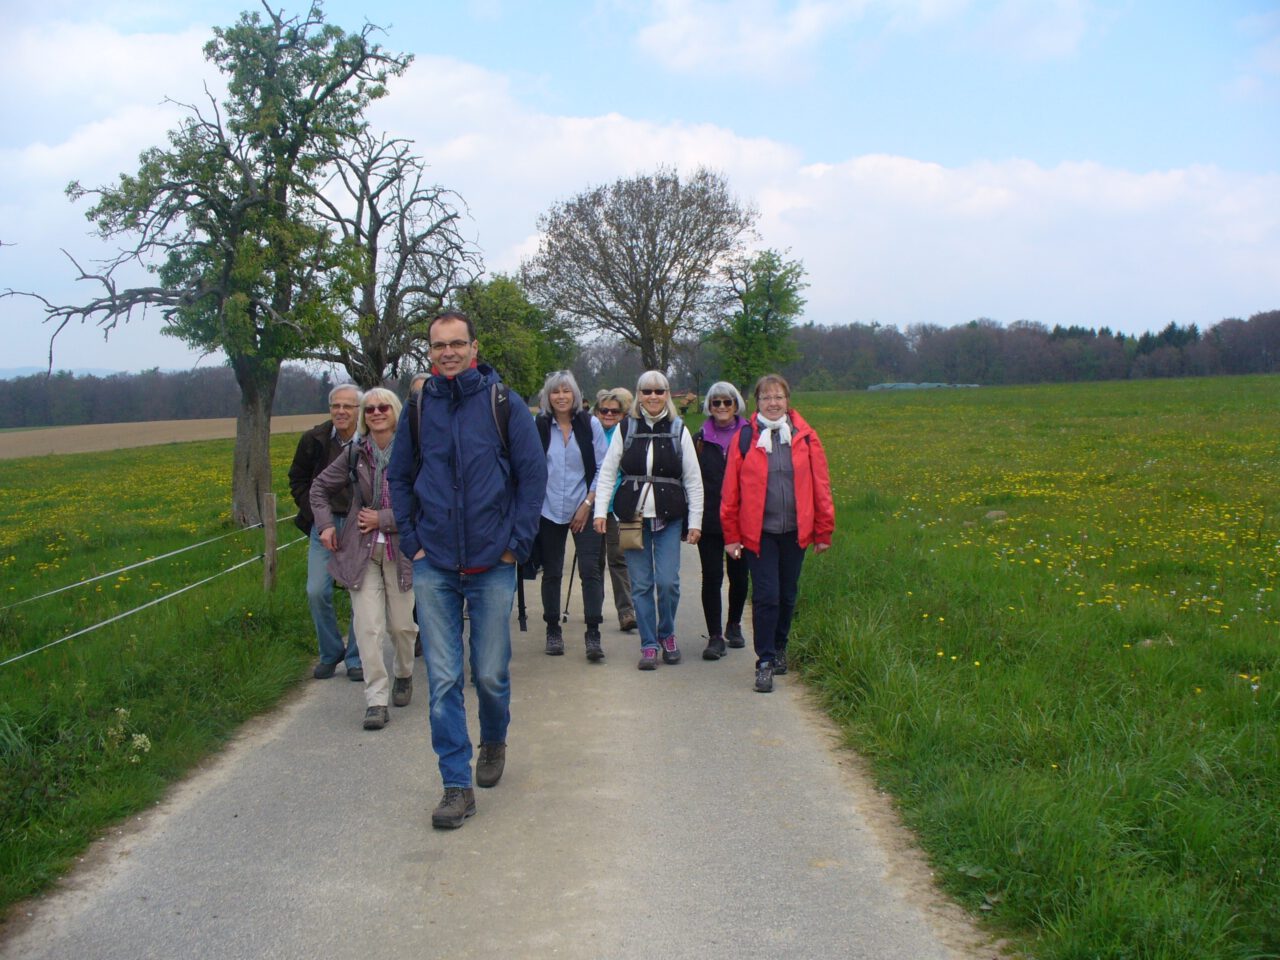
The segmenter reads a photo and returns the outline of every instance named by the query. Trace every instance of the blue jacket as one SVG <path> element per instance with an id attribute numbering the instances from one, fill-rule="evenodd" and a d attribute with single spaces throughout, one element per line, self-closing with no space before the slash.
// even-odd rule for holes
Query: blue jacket
<path id="1" fill-rule="evenodd" d="M 504 551 L 510 549 L 520 563 L 528 559 L 536 533 L 547 479 L 545 457 L 533 419 L 524 402 L 515 392 L 509 392 L 509 455 L 505 454 L 492 408 L 491 387 L 501 379 L 491 367 L 482 364 L 451 379 L 436 373 L 423 384 L 420 440 L 422 467 L 416 479 L 413 475 L 413 454 L 408 415 L 401 418 L 388 472 L 394 514 L 403 552 L 411 559 L 421 548 L 431 566 L 451 570 L 476 570 L 497 566 Z"/>

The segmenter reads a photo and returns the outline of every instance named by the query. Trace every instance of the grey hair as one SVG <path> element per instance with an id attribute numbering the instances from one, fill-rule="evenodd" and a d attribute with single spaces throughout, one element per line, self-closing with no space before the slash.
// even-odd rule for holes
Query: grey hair
<path id="1" fill-rule="evenodd" d="M 634 403 L 634 398 L 630 391 L 623 387 L 597 390 L 596 405 L 597 412 L 603 402 L 610 400 L 618 403 L 624 416 L 629 413 Z"/>
<path id="2" fill-rule="evenodd" d="M 364 393 L 361 399 L 357 430 L 358 434 L 367 434 L 367 429 L 365 418 L 365 406 L 369 401 L 383 402 L 391 404 L 393 415 L 392 429 L 396 426 L 402 407 L 402 402 L 394 391 L 380 387 L 375 387 Z"/>
<path id="3" fill-rule="evenodd" d="M 567 386 L 571 390 L 573 397 L 573 412 L 577 412 L 582 406 L 582 393 L 572 372 L 568 370 L 558 370 L 548 375 L 545 381 L 539 397 L 539 411 L 544 414 L 552 415 L 549 396 L 554 390 Z"/>
<path id="4" fill-rule="evenodd" d="M 363 394 L 359 387 L 354 382 L 345 382 L 332 387 L 327 398 L 331 406 L 335 398 L 338 393 L 344 391 L 353 391 L 356 395 L 356 401 L 358 405 L 363 399 Z"/>
<path id="5" fill-rule="evenodd" d="M 741 414 L 746 407 L 739 391 L 731 382 L 721 381 L 713 384 L 708 390 L 703 402 L 703 414 L 711 416 L 710 402 L 713 397 L 726 397 L 733 400 L 736 405 L 736 413 Z"/>
<path id="6" fill-rule="evenodd" d="M 648 370 L 641 374 L 637 381 L 636 400 L 631 409 L 630 415 L 634 418 L 639 419 L 644 415 L 642 404 L 640 400 L 643 388 L 651 388 L 660 387 L 666 391 L 665 414 L 673 420 L 678 416 L 671 394 L 670 384 L 667 377 L 659 370 Z"/>

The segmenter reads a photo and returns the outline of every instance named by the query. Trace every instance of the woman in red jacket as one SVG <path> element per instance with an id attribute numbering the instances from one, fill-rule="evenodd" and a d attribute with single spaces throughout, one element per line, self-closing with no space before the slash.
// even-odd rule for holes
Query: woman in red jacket
<path id="1" fill-rule="evenodd" d="M 813 544 L 815 555 L 829 549 L 834 528 L 834 508 L 825 453 L 816 433 L 790 405 L 790 386 L 782 376 L 767 373 L 755 384 L 756 413 L 731 446 L 721 494 L 720 516 L 726 552 L 734 558 L 746 556 L 751 578 L 754 647 L 757 657 L 755 691 L 771 692 L 774 677 L 787 671 L 786 647 L 798 592 L 798 583 L 806 548 Z"/>

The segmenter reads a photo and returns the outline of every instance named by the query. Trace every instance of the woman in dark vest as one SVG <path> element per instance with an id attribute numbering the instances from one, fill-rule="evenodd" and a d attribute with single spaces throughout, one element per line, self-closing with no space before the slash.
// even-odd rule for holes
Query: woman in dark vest
<path id="1" fill-rule="evenodd" d="M 703 489 L 695 446 L 689 432 L 677 416 L 666 376 L 652 369 L 642 374 L 637 383 L 636 403 L 613 436 L 600 469 L 599 489 L 610 490 L 619 476 L 623 479 L 614 496 L 613 511 L 619 520 L 642 519 L 642 548 L 625 552 L 641 642 L 640 670 L 656 670 L 659 649 L 664 663 L 675 664 L 682 658 L 675 634 L 675 619 L 679 598 L 680 539 L 696 544 L 700 538 L 703 512 Z M 606 529 L 607 499 L 596 500 L 594 527 L 602 535 Z"/>
<path id="2" fill-rule="evenodd" d="M 548 477 L 534 550 L 542 565 L 541 593 L 548 655 L 563 655 L 564 646 L 560 620 L 560 599 L 567 536 L 573 534 L 586 624 L 585 649 L 587 659 L 596 662 L 604 659 L 600 632 L 603 604 L 603 578 L 600 561 L 603 540 L 590 523 L 596 496 L 598 468 L 607 447 L 602 425 L 581 407 L 582 394 L 571 372 L 562 369 L 547 376 L 540 398 L 540 412 L 536 421 L 546 455 Z"/>
<path id="3" fill-rule="evenodd" d="M 713 384 L 707 392 L 703 410 L 707 417 L 695 438 L 704 489 L 704 512 L 702 536 L 697 545 L 701 564 L 701 601 L 708 632 L 708 643 L 702 655 L 705 660 L 717 660 L 726 654 L 726 646 L 740 649 L 746 645 L 740 625 L 750 585 L 746 559 L 727 556 L 719 515 L 722 486 L 729 449 L 747 422 L 742 415 L 743 403 L 740 393 L 732 383 L 722 381 Z M 721 593 L 726 567 L 729 584 L 727 618 L 722 621 Z"/>

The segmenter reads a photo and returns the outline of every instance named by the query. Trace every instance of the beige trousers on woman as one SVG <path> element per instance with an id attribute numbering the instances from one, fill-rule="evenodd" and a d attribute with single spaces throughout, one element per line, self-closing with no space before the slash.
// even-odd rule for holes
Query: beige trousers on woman
<path id="1" fill-rule="evenodd" d="M 417 630 L 413 617 L 414 591 L 400 592 L 397 564 L 394 558 L 385 557 L 385 545 L 376 545 L 373 557 L 368 564 L 359 590 L 350 591 L 356 639 L 364 671 L 364 684 L 367 706 L 387 706 L 389 702 L 389 684 L 382 642 L 384 631 L 390 637 L 394 651 L 393 671 L 397 678 L 411 677 L 413 672 L 414 646 Z"/>

